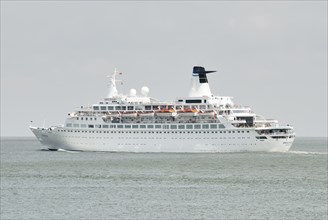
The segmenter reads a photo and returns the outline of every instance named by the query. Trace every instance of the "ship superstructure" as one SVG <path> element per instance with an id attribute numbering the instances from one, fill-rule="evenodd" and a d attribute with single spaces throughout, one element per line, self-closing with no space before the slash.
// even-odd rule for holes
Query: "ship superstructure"
<path id="1" fill-rule="evenodd" d="M 135 89 L 131 89 L 128 95 L 119 94 L 116 85 L 118 73 L 116 69 L 109 79 L 109 95 L 98 103 L 88 107 L 82 106 L 69 114 L 64 125 L 45 128 L 29 127 L 42 144 L 53 150 L 59 149 L 87 151 L 136 152 L 225 152 L 248 151 L 288 151 L 294 141 L 295 135 L 292 126 L 280 126 L 277 120 L 270 120 L 254 113 L 251 108 L 236 104 L 232 101 L 232 97 L 224 96 L 214 96 L 211 92 L 207 77 L 208 74 L 216 71 L 206 71 L 204 67 L 194 66 L 192 76 L 192 84 L 188 97 L 177 97 L 175 101 L 163 102 L 148 96 L 149 92 L 148 87 L 142 87 L 140 96 Z"/>

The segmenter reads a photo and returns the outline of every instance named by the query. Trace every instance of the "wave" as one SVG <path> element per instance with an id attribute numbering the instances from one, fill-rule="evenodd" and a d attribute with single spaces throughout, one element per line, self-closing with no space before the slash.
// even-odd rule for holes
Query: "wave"
<path id="1" fill-rule="evenodd" d="M 328 152 L 315 152 L 301 151 L 288 151 L 284 153 L 299 154 L 308 154 L 323 155 L 327 155 L 328 153 Z"/>

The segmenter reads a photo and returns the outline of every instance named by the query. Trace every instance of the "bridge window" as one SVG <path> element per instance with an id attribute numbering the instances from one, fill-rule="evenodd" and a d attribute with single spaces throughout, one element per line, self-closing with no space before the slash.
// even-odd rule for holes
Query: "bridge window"
<path id="1" fill-rule="evenodd" d="M 102 111 L 103 109 L 105 111 L 106 110 L 106 106 L 102 106 L 100 107 Z"/>
<path id="2" fill-rule="evenodd" d="M 190 99 L 192 100 L 187 100 L 184 102 L 189 103 L 202 103 L 202 100 L 200 99 Z"/>
<path id="3" fill-rule="evenodd" d="M 99 106 L 93 106 L 94 111 L 95 110 L 99 110 Z"/>

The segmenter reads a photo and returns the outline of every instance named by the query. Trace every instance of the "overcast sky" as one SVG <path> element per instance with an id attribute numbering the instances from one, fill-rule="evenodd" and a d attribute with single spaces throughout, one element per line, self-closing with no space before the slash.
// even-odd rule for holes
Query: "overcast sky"
<path id="1" fill-rule="evenodd" d="M 216 1 L 145 2 L 129 1 L 124 2 L 106 1 L 43 1 L 1 1 L 1 136 L 33 136 L 28 127 L 32 119 L 35 126 L 42 126 L 44 119 L 46 126 L 63 124 L 68 112 L 82 105 L 94 104 L 107 94 L 106 77 L 116 67 L 123 72 L 122 79 L 124 83 L 118 88 L 125 93 L 134 87 L 139 93 L 141 86 L 148 86 L 152 97 L 167 100 L 171 100 L 178 96 L 187 96 L 189 89 L 193 65 L 201 65 L 210 70 L 219 70 L 209 76 L 212 92 L 216 95 L 233 96 L 235 103 L 251 106 L 256 113 L 279 120 L 283 124 L 292 124 L 298 136 L 327 136 L 327 1 L 279 1 L 275 2 L 265 1 Z"/>

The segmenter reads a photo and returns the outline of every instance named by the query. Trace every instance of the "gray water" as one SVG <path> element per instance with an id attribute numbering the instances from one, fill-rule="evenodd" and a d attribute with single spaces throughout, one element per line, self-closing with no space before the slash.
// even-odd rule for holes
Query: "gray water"
<path id="1" fill-rule="evenodd" d="M 52 151 L 41 150 L 41 146 L 34 138 L 3 138 L 1 144 L 1 219 L 327 219 L 328 194 L 327 189 L 327 138 L 297 138 L 289 153 L 233 153 L 199 154 L 131 153 L 111 153 Z"/>

